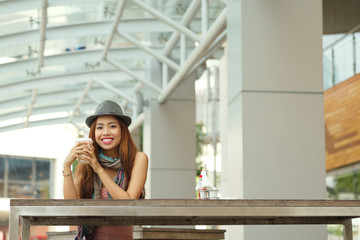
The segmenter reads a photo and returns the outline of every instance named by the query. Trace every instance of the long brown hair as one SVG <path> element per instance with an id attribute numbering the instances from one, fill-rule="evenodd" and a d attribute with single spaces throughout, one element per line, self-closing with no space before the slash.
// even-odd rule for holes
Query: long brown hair
<path id="1" fill-rule="evenodd" d="M 121 120 L 117 118 L 117 120 L 120 126 L 121 138 L 119 148 L 119 157 L 121 161 L 122 166 L 124 170 L 125 177 L 128 183 L 131 178 L 131 174 L 134 164 L 136 154 L 138 150 L 132 139 L 131 134 L 126 124 Z M 94 185 L 93 186 L 94 178 L 94 172 L 92 168 L 87 164 L 79 164 L 76 168 L 76 176 L 81 176 L 80 183 L 80 195 L 81 199 L 87 199 L 92 197 Z M 96 142 L 95 136 L 95 132 L 97 119 L 95 119 L 91 125 L 89 133 L 89 138 L 92 138 L 94 145 L 94 149 L 95 155 L 98 159 L 99 153 L 99 148 L 100 148 Z M 145 190 L 143 189 L 141 194 L 139 198 L 141 199 L 145 198 Z M 125 186 L 125 192 L 129 186 Z"/>

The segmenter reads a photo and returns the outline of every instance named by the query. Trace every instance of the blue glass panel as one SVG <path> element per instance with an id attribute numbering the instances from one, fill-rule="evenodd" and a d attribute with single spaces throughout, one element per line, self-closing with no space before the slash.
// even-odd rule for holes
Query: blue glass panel
<path id="1" fill-rule="evenodd" d="M 331 49 L 330 49 L 323 53 L 323 70 L 324 84 L 324 88 L 325 90 L 332 87 L 333 85 L 333 70 L 332 65 L 333 67 L 332 54 Z"/>
<path id="2" fill-rule="evenodd" d="M 36 181 L 47 180 L 49 180 L 50 176 L 50 162 L 46 161 L 36 161 Z"/>
<path id="3" fill-rule="evenodd" d="M 353 46 L 352 35 L 349 35 L 349 36 L 345 38 L 338 44 L 334 47 L 334 52 L 335 58 L 334 56 L 335 66 L 335 82 L 336 84 L 346 80 L 350 78 L 354 75 L 354 69 Z"/>
<path id="4" fill-rule="evenodd" d="M 23 159 L 13 158 L 9 158 L 9 180 L 30 180 L 33 178 L 32 173 L 32 162 L 34 161 Z"/>

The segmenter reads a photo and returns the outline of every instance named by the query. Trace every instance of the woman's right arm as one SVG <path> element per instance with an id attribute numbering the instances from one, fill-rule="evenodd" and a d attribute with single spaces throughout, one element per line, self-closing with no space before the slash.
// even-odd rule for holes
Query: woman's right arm
<path id="1" fill-rule="evenodd" d="M 73 176 L 71 172 L 71 167 L 65 167 L 64 165 L 64 178 L 63 191 L 64 199 L 78 199 L 80 198 L 77 192 L 74 182 Z"/>
<path id="2" fill-rule="evenodd" d="M 78 175 L 75 180 L 72 174 L 71 167 L 72 163 L 79 157 L 82 150 L 81 144 L 78 144 L 72 148 L 70 152 L 66 158 L 64 162 L 63 169 L 63 175 L 64 179 L 63 190 L 64 199 L 80 199 L 79 188 L 80 180 Z"/>

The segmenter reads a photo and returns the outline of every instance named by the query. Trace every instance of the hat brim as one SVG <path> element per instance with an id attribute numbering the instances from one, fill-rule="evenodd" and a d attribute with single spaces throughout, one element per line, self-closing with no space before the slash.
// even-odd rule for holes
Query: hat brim
<path id="1" fill-rule="evenodd" d="M 123 121 L 127 126 L 128 128 L 129 126 L 130 125 L 132 121 L 130 117 L 123 115 L 107 113 L 106 114 L 102 114 L 92 115 L 86 118 L 85 122 L 88 127 L 90 128 L 92 123 L 96 118 L 100 116 L 104 116 L 109 115 L 114 116 Z"/>

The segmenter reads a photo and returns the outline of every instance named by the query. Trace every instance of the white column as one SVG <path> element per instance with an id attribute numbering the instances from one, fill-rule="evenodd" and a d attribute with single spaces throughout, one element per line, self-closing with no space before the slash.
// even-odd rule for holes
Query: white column
<path id="1" fill-rule="evenodd" d="M 148 183 L 146 187 L 147 194 L 147 198 L 163 198 L 167 199 L 172 198 L 195 198 L 195 144 L 195 102 L 194 77 L 190 77 L 180 85 L 164 104 L 159 104 L 155 96 L 150 99 L 150 106 L 146 108 L 144 123 L 144 150 L 149 156 L 149 174 Z M 161 83 L 161 65 L 156 62 L 151 62 L 147 76 L 155 82 Z"/>
<path id="2" fill-rule="evenodd" d="M 322 62 L 322 0 L 280 0 L 276 1 L 256 0 L 228 0 L 227 69 L 227 134 L 225 138 L 227 150 L 223 164 L 222 193 L 224 197 L 237 197 L 247 199 L 326 199 L 325 174 L 325 159 Z M 326 226 L 286 226 L 249 226 L 228 228 L 227 239 L 300 239 L 326 239 Z"/>

